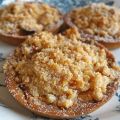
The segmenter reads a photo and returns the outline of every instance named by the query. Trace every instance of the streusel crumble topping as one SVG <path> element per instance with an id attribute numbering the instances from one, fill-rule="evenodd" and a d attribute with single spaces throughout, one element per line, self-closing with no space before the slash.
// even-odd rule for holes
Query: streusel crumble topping
<path id="1" fill-rule="evenodd" d="M 77 8 L 70 13 L 70 17 L 73 23 L 82 31 L 89 34 L 96 35 L 103 37 L 107 37 L 120 38 L 120 10 L 116 8 L 108 6 L 102 3 L 97 4 L 93 3 L 93 4 L 80 8 Z"/>
<path id="2" fill-rule="evenodd" d="M 93 44 L 93 45 L 83 42 L 77 39 L 77 37 L 73 39 L 67 35 L 67 37 L 60 34 L 58 35 L 54 35 L 51 33 L 46 32 L 42 32 L 37 35 L 33 37 L 28 38 L 22 45 L 15 50 L 14 55 L 11 61 L 5 64 L 4 69 L 13 71 L 15 75 L 15 80 L 18 86 L 23 85 L 32 96 L 36 98 L 40 101 L 60 107 L 64 108 L 68 108 L 75 104 L 81 93 L 85 93 L 89 92 L 90 100 L 97 101 L 101 100 L 106 92 L 108 84 L 115 80 L 116 74 L 114 67 L 108 62 L 110 62 L 105 49 L 100 48 Z M 69 34 L 69 30 L 68 32 L 67 34 Z M 71 36 L 71 30 L 70 33 Z"/>

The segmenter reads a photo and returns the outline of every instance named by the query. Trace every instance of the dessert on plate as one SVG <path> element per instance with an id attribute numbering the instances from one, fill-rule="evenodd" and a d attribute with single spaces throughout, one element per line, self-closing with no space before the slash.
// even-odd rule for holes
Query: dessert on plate
<path id="1" fill-rule="evenodd" d="M 81 38 L 80 33 L 72 29 L 68 29 L 63 36 L 62 34 L 55 35 L 49 32 L 45 31 L 30 37 L 18 47 L 15 50 L 8 58 L 4 66 L 5 78 L 6 85 L 10 92 L 17 101 L 27 108 L 36 113 L 43 116 L 53 118 L 72 118 L 87 114 L 97 109 L 105 103 L 112 97 L 118 86 L 118 82 L 120 75 L 119 68 L 115 65 L 115 61 L 114 57 L 111 52 L 101 45 L 94 41 L 88 38 Z"/>
<path id="2" fill-rule="evenodd" d="M 46 30 L 44 31 L 49 31 L 53 33 L 55 33 L 59 31 L 59 29 L 63 23 L 62 14 L 57 8 L 53 7 L 43 3 L 36 2 L 17 2 L 15 3 L 9 4 L 9 5 L 4 7 L 0 9 L 0 39 L 6 42 L 14 45 L 18 45 L 25 40 L 28 35 L 32 35 L 35 33 L 36 33 Z"/>
<path id="3" fill-rule="evenodd" d="M 96 40 L 104 45 L 109 48 L 113 48 L 120 47 L 120 11 L 119 9 L 112 6 L 113 7 L 103 4 L 105 3 L 94 3 L 89 5 L 88 5 L 84 7 L 79 7 L 72 10 L 68 13 L 65 16 L 65 23 L 69 26 L 71 27 L 76 26 L 82 34 L 83 37 L 89 37 Z"/>

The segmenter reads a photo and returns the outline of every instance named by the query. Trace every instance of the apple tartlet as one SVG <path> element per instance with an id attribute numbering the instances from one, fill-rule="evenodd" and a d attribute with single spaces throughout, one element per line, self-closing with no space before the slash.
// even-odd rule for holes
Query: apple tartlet
<path id="1" fill-rule="evenodd" d="M 0 10 L 0 38 L 4 39 L 3 40 L 8 42 L 12 44 L 18 44 L 25 39 L 26 36 L 46 30 L 54 33 L 58 31 L 63 22 L 62 18 L 62 14 L 56 8 L 43 3 L 25 2 L 16 2 L 4 7 L 1 9 Z"/>
<path id="2" fill-rule="evenodd" d="M 84 7 L 77 8 L 71 11 L 65 15 L 65 21 L 67 25 L 72 26 L 76 26 L 83 35 L 85 37 L 89 37 L 93 38 L 99 42 L 103 44 L 109 48 L 120 47 L 120 11 L 119 9 L 112 6 L 113 7 L 103 4 L 105 3 L 101 3 L 97 4 L 93 3 L 93 4 L 88 5 Z"/>
<path id="3" fill-rule="evenodd" d="M 72 30 L 68 30 L 65 35 L 57 34 L 59 35 L 54 35 L 48 32 L 42 32 L 38 34 L 28 38 L 23 44 L 15 49 L 14 53 L 9 57 L 4 66 L 6 81 L 7 86 L 10 92 L 18 101 L 29 109 L 41 115 L 56 118 L 70 118 L 78 116 L 92 112 L 110 99 L 117 88 L 118 84 L 119 74 L 118 68 L 115 64 L 114 57 L 109 51 L 99 44 L 89 39 L 79 40 L 84 38 L 81 38 L 79 34 L 75 35 Z"/>

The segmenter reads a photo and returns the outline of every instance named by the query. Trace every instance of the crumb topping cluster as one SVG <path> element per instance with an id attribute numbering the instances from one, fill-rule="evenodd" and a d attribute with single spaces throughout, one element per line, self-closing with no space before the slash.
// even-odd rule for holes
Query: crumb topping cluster
<path id="1" fill-rule="evenodd" d="M 44 32 L 40 33 L 36 36 L 28 38 L 22 45 L 15 50 L 14 55 L 11 61 L 5 64 L 4 68 L 10 71 L 10 70 L 14 71 L 15 76 L 15 80 L 18 86 L 23 85 L 31 95 L 39 100 L 44 102 L 48 104 L 52 104 L 62 108 L 68 108 L 75 104 L 81 93 L 85 94 L 90 91 L 90 100 L 94 100 L 97 101 L 101 100 L 106 92 L 108 84 L 115 80 L 115 71 L 113 67 L 109 65 L 107 55 L 105 50 L 94 45 L 89 44 L 82 42 L 76 38 L 68 37 L 69 30 L 66 37 L 60 34 L 58 35 L 53 35 L 52 33 Z M 71 36 L 71 30 L 69 35 Z"/>
<path id="2" fill-rule="evenodd" d="M 12 34 L 25 35 L 34 32 L 38 32 L 44 30 L 48 30 L 56 24 L 62 17 L 62 16 L 59 11 L 55 8 L 54 7 L 50 7 L 49 5 L 41 3 L 14 3 L 7 6 L 0 10 L 0 30 L 6 33 Z"/>
<path id="3" fill-rule="evenodd" d="M 116 8 L 108 6 L 102 3 L 97 4 L 93 3 L 93 4 L 80 8 L 77 8 L 70 13 L 70 17 L 72 21 L 78 28 L 84 32 L 89 34 L 96 35 L 103 37 L 109 37 L 116 38 L 120 38 L 120 10 Z"/>

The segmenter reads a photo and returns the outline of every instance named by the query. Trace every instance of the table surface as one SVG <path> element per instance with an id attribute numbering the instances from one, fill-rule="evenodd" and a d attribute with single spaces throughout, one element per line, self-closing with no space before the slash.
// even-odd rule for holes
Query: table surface
<path id="1" fill-rule="evenodd" d="M 4 65 L 5 59 L 11 51 L 12 52 L 15 48 L 15 47 L 8 45 L 4 43 L 0 42 L 0 120 L 48 120 L 48 118 L 43 118 L 41 117 L 36 115 L 20 105 L 19 105 L 9 93 L 8 90 L 5 85 L 4 80 L 4 76 L 2 68 L 3 63 Z M 117 92 L 112 98 L 112 99 L 99 109 L 98 110 L 94 112 L 89 115 L 83 116 L 79 118 L 75 119 L 76 120 L 120 120 L 120 85 L 119 88 Z M 119 64 L 120 66 L 120 48 L 118 49 L 112 50 L 112 52 L 114 55 L 116 59 L 117 64 Z M 115 0 L 111 2 L 115 4 L 115 5 L 120 6 L 120 2 L 119 0 Z M 7 1 L 9 0 L 5 0 Z"/>

